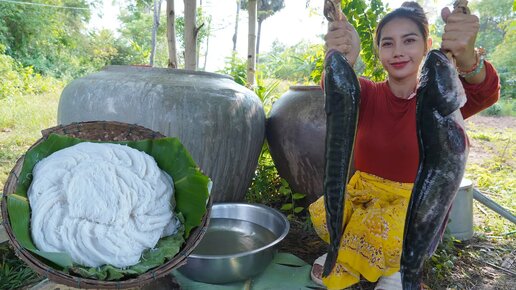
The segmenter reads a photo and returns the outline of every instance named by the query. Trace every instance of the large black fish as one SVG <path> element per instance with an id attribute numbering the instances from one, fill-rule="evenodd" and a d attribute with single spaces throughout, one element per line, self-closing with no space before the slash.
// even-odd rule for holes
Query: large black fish
<path id="1" fill-rule="evenodd" d="M 438 50 L 433 50 L 428 53 L 422 69 L 417 92 L 416 117 L 420 159 L 418 171 L 408 208 L 406 219 L 401 266 L 402 282 L 404 290 L 420 289 L 421 278 L 423 263 L 433 252 L 439 241 L 448 213 L 461 182 L 464 172 L 468 151 L 467 137 L 465 132 L 463 119 L 459 109 L 467 99 L 455 67 L 449 60 L 444 53 Z"/>
<path id="2" fill-rule="evenodd" d="M 352 67 L 341 52 L 331 51 L 327 55 L 325 62 L 325 77 L 324 81 L 325 103 L 325 109 L 327 116 L 325 152 L 325 167 L 323 189 L 327 223 L 330 239 L 328 254 L 324 265 L 323 276 L 328 276 L 335 265 L 337 259 L 339 246 L 343 232 L 343 223 L 345 188 L 349 178 L 350 169 L 358 117 L 360 97 L 360 88 L 358 80 Z"/>

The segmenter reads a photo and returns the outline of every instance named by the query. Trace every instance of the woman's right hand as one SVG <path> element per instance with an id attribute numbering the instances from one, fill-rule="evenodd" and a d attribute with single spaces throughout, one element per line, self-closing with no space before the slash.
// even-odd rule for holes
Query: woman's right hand
<path id="1" fill-rule="evenodd" d="M 360 40 L 357 32 L 353 26 L 345 19 L 334 21 L 329 23 L 327 35 L 326 33 L 325 38 L 326 51 L 335 50 L 340 52 L 344 54 L 349 63 L 353 66 L 359 54 L 360 50 Z"/>

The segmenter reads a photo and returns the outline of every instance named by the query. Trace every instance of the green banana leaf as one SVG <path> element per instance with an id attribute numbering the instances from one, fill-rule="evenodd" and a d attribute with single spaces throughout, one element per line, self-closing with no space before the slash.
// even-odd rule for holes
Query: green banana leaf
<path id="1" fill-rule="evenodd" d="M 292 289 L 303 289 L 307 290 L 314 289 L 321 289 L 321 287 L 314 283 L 310 277 L 311 266 L 299 258 L 292 254 L 288 253 L 277 253 L 274 258 L 264 271 L 255 277 L 249 278 L 248 280 L 224 284 L 211 284 L 194 281 L 180 273 L 177 269 L 173 270 L 172 274 L 176 279 L 183 289 L 198 290 L 249 290 Z"/>
<path id="2" fill-rule="evenodd" d="M 165 138 L 136 141 L 114 142 L 109 143 L 123 144 L 151 155 L 156 161 L 159 167 L 170 175 L 174 182 L 176 206 L 175 210 L 184 223 L 180 232 L 173 236 L 162 238 L 154 250 L 144 253 L 140 263 L 123 270 L 108 265 L 98 268 L 89 268 L 78 266 L 73 264 L 68 254 L 64 253 L 51 253 L 39 251 L 33 243 L 30 234 L 30 207 L 27 197 L 27 192 L 32 180 L 32 171 L 37 162 L 59 150 L 87 141 L 62 135 L 50 134 L 47 139 L 30 150 L 26 153 L 15 194 L 8 195 L 7 204 L 11 226 L 17 241 L 25 248 L 46 260 L 50 266 L 62 270 L 74 272 L 84 276 L 101 280 L 112 280 L 119 279 L 127 275 L 137 275 L 145 272 L 149 269 L 161 265 L 166 259 L 170 259 L 178 253 L 181 246 L 188 237 L 192 229 L 200 225 L 203 216 L 206 212 L 206 206 L 209 196 L 209 189 L 211 185 L 211 180 L 201 172 L 186 149 L 177 138 Z"/>

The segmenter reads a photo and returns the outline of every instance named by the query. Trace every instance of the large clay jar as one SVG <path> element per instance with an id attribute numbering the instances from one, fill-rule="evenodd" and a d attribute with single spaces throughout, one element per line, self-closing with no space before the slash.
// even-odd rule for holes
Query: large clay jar
<path id="1" fill-rule="evenodd" d="M 271 155 L 280 176 L 286 180 L 294 191 L 306 194 L 308 202 L 314 202 L 323 192 L 324 164 L 324 152 L 326 129 L 326 114 L 324 110 L 324 97 L 322 89 L 318 86 L 291 86 L 289 90 L 284 94 L 273 104 L 266 126 L 267 140 Z"/>
<path id="2" fill-rule="evenodd" d="M 58 110 L 58 124 L 68 124 L 74 122 L 103 120 L 116 121 L 140 125 L 162 133 L 167 136 L 178 137 L 200 167 L 213 181 L 212 196 L 214 202 L 242 201 L 254 175 L 265 134 L 265 115 L 261 101 L 253 92 L 237 84 L 228 76 L 212 73 L 160 68 L 124 66 L 109 66 L 103 70 L 73 81 L 62 92 Z"/>

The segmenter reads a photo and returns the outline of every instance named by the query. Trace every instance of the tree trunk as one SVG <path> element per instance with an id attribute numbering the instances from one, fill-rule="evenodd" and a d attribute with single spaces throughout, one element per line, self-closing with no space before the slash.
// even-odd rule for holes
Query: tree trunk
<path id="1" fill-rule="evenodd" d="M 248 27 L 249 27 L 248 34 L 248 58 L 247 65 L 248 63 L 247 74 L 247 87 L 253 87 L 255 82 L 256 50 L 256 34 L 257 12 L 257 0 L 249 0 L 248 5 L 249 20 Z"/>
<path id="2" fill-rule="evenodd" d="M 263 20 L 258 20 L 258 30 L 257 34 L 256 49 L 256 63 L 259 63 L 259 50 L 260 46 L 261 32 L 261 28 Z"/>
<path id="3" fill-rule="evenodd" d="M 156 51 L 156 43 L 157 31 L 159 26 L 160 16 L 160 12 L 161 0 L 154 0 L 154 4 L 153 17 L 154 21 L 153 22 L 152 40 L 151 47 L 150 62 L 150 66 L 154 66 L 154 59 Z"/>
<path id="4" fill-rule="evenodd" d="M 209 32 L 206 37 L 206 46 L 204 59 L 203 70 L 204 71 L 206 70 L 206 66 L 208 54 L 209 46 L 210 33 Z M 210 32 L 211 30 L 211 20 L 208 24 L 208 31 Z"/>
<path id="5" fill-rule="evenodd" d="M 237 52 L 236 51 L 237 38 L 238 32 L 239 16 L 241 4 L 241 0 L 236 0 L 237 4 L 236 17 L 235 24 L 235 28 L 233 38 L 232 37 L 233 43 L 233 52 Z"/>
<path id="6" fill-rule="evenodd" d="M 185 21 L 184 34 L 185 32 L 185 69 L 192 70 L 197 70 L 197 51 L 196 38 L 197 34 L 196 23 L 196 10 L 197 0 L 184 0 L 184 5 L 185 13 L 184 17 Z"/>
<path id="7" fill-rule="evenodd" d="M 167 0 L 167 28 L 168 50 L 169 57 L 168 66 L 170 68 L 177 68 L 177 49 L 176 44 L 175 21 L 175 15 L 174 0 Z"/>

